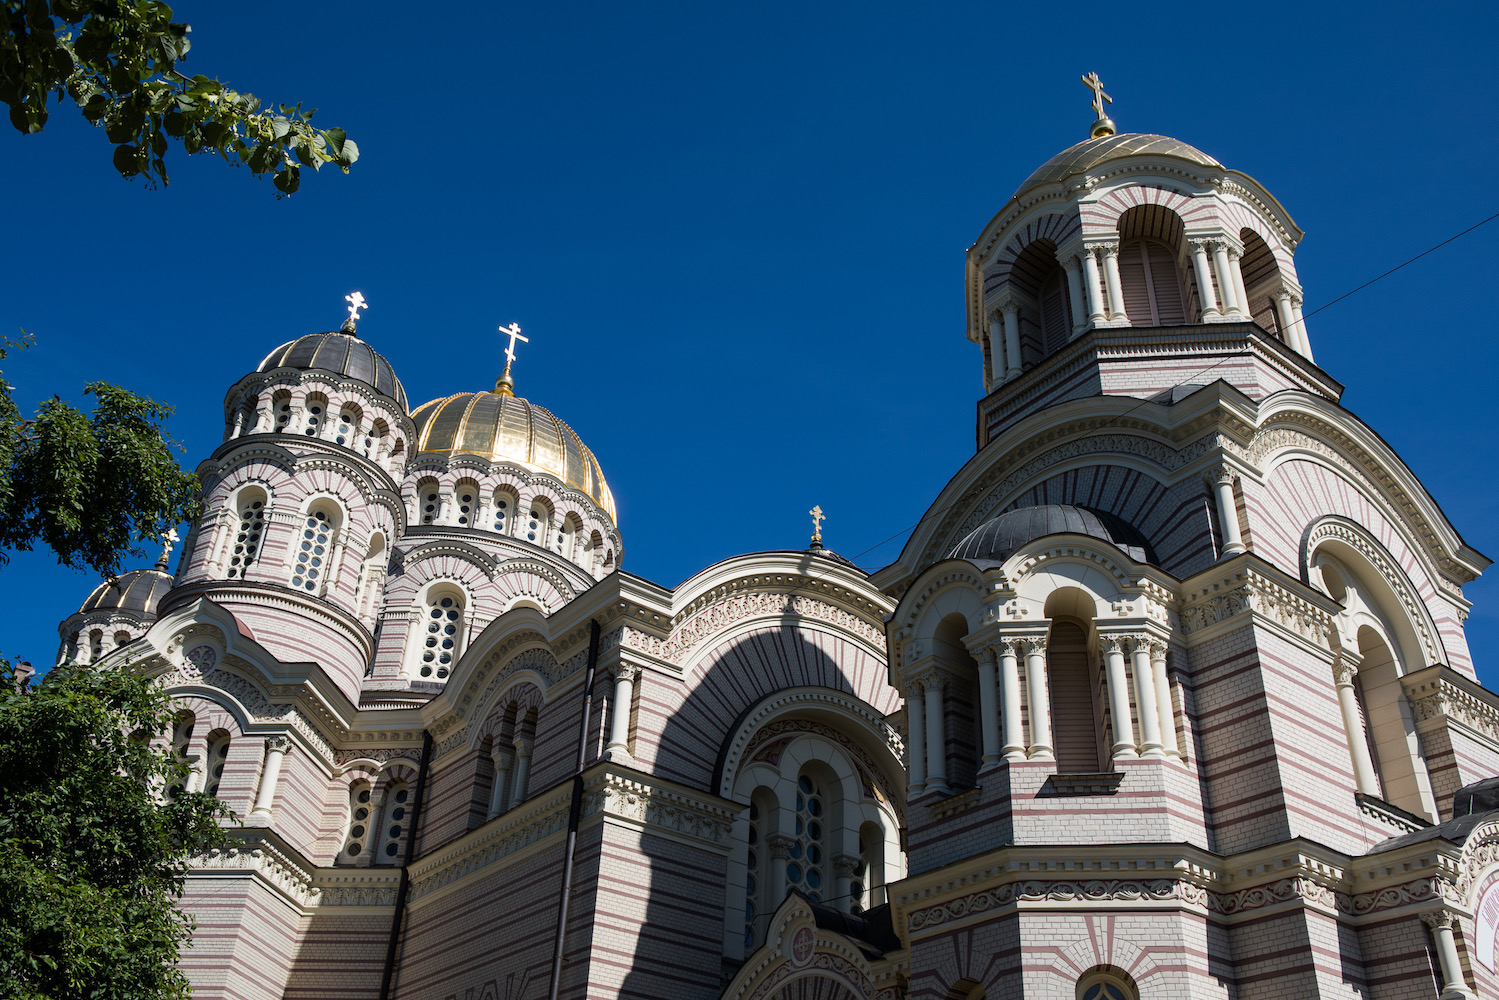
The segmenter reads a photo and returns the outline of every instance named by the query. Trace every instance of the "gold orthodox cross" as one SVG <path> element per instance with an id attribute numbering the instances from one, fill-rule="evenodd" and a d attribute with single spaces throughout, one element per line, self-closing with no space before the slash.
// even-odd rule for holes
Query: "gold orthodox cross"
<path id="1" fill-rule="evenodd" d="M 818 504 L 808 512 L 814 521 L 814 526 L 813 541 L 821 541 L 821 526 L 826 517 Z"/>
<path id="2" fill-rule="evenodd" d="M 359 318 L 359 312 L 363 309 L 367 308 L 367 303 L 361 292 L 356 291 L 351 294 L 344 297 L 349 304 L 348 309 L 350 322 L 356 322 Z"/>
<path id="3" fill-rule="evenodd" d="M 502 326 L 498 329 L 500 333 L 508 335 L 509 343 L 504 353 L 507 360 L 506 365 L 507 373 L 516 356 L 514 350 L 516 341 L 529 342 L 528 338 L 521 335 L 521 329 L 517 323 L 513 322 L 508 327 Z"/>
<path id="4" fill-rule="evenodd" d="M 1081 76 L 1081 81 L 1095 93 L 1092 105 L 1098 119 L 1105 119 L 1104 103 L 1112 104 L 1112 97 L 1105 93 L 1100 78 L 1096 72 L 1091 72 Z"/>

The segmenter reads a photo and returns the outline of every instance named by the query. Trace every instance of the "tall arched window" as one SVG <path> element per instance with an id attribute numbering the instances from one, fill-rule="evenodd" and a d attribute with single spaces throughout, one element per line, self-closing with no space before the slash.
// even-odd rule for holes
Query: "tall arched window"
<path id="1" fill-rule="evenodd" d="M 94 629 L 89 632 L 90 646 L 90 653 L 91 659 L 96 660 L 103 656 L 104 650 L 104 634 L 102 629 Z"/>
<path id="2" fill-rule="evenodd" d="M 493 498 L 493 508 L 492 529 L 496 532 L 502 534 L 510 534 L 516 510 L 516 496 L 510 491 L 502 488 L 495 490 Z"/>
<path id="3" fill-rule="evenodd" d="M 1186 229 L 1176 212 L 1159 205 L 1151 204 L 1132 207 L 1122 214 L 1119 221 L 1121 241 L 1118 259 L 1121 286 L 1126 312 L 1132 326 L 1159 326 L 1180 325 L 1188 322 L 1187 304 L 1189 292 L 1186 276 L 1179 262 L 1179 249 Z"/>
<path id="4" fill-rule="evenodd" d="M 268 498 L 264 491 L 257 487 L 247 487 L 239 492 L 235 498 L 239 521 L 226 572 L 229 578 L 243 578 L 245 572 L 254 563 L 260 552 Z"/>
<path id="5" fill-rule="evenodd" d="M 403 837 L 408 830 L 409 792 L 406 782 L 397 780 L 393 782 L 386 788 L 381 826 L 379 833 L 381 846 L 376 857 L 376 863 L 384 865 L 401 864 L 400 853 Z"/>
<path id="6" fill-rule="evenodd" d="M 754 947 L 765 920 L 779 901 L 779 897 L 774 898 L 767 879 L 771 868 L 767 837 L 778 829 L 775 818 L 777 808 L 775 795 L 769 788 L 755 789 L 751 797 L 745 869 L 744 949 L 746 953 Z"/>
<path id="7" fill-rule="evenodd" d="M 1283 281 L 1280 268 L 1270 247 L 1259 234 L 1249 229 L 1242 229 L 1240 235 L 1244 248 L 1240 263 L 1240 269 L 1248 301 L 1248 311 L 1255 322 L 1263 328 L 1289 343 L 1286 332 L 1282 330 L 1275 297 L 1280 289 Z"/>
<path id="8" fill-rule="evenodd" d="M 439 485 L 436 479 L 423 479 L 416 486 L 416 511 L 417 519 L 422 524 L 431 524 L 438 523 L 441 514 Z"/>
<path id="9" fill-rule="evenodd" d="M 307 436 L 316 437 L 320 435 L 324 427 L 328 403 L 326 397 L 320 393 L 310 393 L 305 400 L 303 433 Z"/>
<path id="10" fill-rule="evenodd" d="M 353 864 L 364 854 L 370 841 L 372 819 L 371 788 L 368 781 L 361 780 L 354 782 L 350 787 L 349 798 L 349 815 L 344 845 L 339 857 L 339 864 Z"/>
<path id="11" fill-rule="evenodd" d="M 1122 973 L 1112 970 L 1091 972 L 1078 979 L 1076 990 L 1077 1000 L 1138 1000 L 1139 995 L 1132 982 Z"/>
<path id="12" fill-rule="evenodd" d="M 218 797 L 231 742 L 229 734 L 221 730 L 208 739 L 205 766 L 205 791 L 209 796 Z"/>
<path id="13" fill-rule="evenodd" d="M 389 434 L 388 426 L 383 419 L 375 419 L 364 436 L 362 452 L 370 458 L 376 458 L 384 440 Z"/>
<path id="14" fill-rule="evenodd" d="M 310 508 L 304 517 L 300 532 L 292 551 L 291 585 L 295 589 L 317 595 L 326 593 L 334 559 L 337 535 L 342 513 L 336 505 L 328 501 L 319 501 Z"/>
<path id="15" fill-rule="evenodd" d="M 352 403 L 345 403 L 340 407 L 338 421 L 335 432 L 335 443 L 353 447 L 358 435 L 361 418 L 361 413 L 358 407 Z"/>
<path id="16" fill-rule="evenodd" d="M 1046 651 L 1047 676 L 1051 705 L 1054 750 L 1058 772 L 1064 774 L 1088 774 L 1100 772 L 1102 727 L 1097 712 L 1095 672 L 1090 663 L 1087 635 L 1079 625 L 1071 621 L 1062 620 L 1052 623 Z"/>
<path id="17" fill-rule="evenodd" d="M 385 579 L 386 565 L 386 549 L 384 535 L 375 531 L 371 536 L 361 568 L 360 577 L 355 599 L 355 606 L 360 615 L 367 618 L 376 612 L 378 598 Z"/>
<path id="18" fill-rule="evenodd" d="M 478 509 L 478 504 L 480 495 L 478 486 L 473 480 L 462 480 L 456 485 L 454 493 L 455 514 L 453 523 L 463 527 L 471 527 L 475 525 Z"/>
<path id="19" fill-rule="evenodd" d="M 558 518 L 555 536 L 555 550 L 568 559 L 574 558 L 576 541 L 580 527 L 574 516 L 569 514 Z"/>
<path id="20" fill-rule="evenodd" d="M 546 503 L 538 498 L 533 498 L 529 506 L 525 528 L 525 536 L 527 540 L 539 544 L 545 544 L 544 539 L 550 525 L 551 509 Z"/>
<path id="21" fill-rule="evenodd" d="M 786 872 L 786 888 L 803 890 L 812 899 L 819 902 L 828 894 L 827 887 L 830 883 L 828 839 L 828 794 L 831 784 L 817 779 L 821 776 L 810 768 L 798 776 L 794 830 Z"/>
<path id="22" fill-rule="evenodd" d="M 434 586 L 426 595 L 419 639 L 417 662 L 419 675 L 426 679 L 446 679 L 462 648 L 465 595 L 456 586 Z"/>
<path id="23" fill-rule="evenodd" d="M 289 431 L 291 418 L 291 394 L 285 390 L 274 393 L 272 406 L 275 422 L 275 431 L 280 432 Z"/>
<path id="24" fill-rule="evenodd" d="M 1072 309 L 1071 294 L 1065 269 L 1057 259 L 1057 246 L 1051 239 L 1040 238 L 1027 245 L 1016 257 L 1010 271 L 1010 285 L 1021 305 L 1018 320 L 1019 343 L 1021 358 L 1010 363 L 1009 367 L 1026 368 L 1066 345 L 1071 339 L 1075 318 Z"/>
<path id="25" fill-rule="evenodd" d="M 173 755 L 178 763 L 187 764 L 189 748 L 196 721 L 194 713 L 188 710 L 183 710 L 174 718 L 171 742 Z M 167 793 L 169 797 L 174 797 L 182 792 L 192 780 L 189 776 L 169 787 Z"/>

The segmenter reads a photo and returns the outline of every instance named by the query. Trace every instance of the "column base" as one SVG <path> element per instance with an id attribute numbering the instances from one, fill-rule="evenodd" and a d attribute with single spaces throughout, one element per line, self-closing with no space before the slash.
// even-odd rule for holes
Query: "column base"
<path id="1" fill-rule="evenodd" d="M 602 759 L 607 761 L 624 764 L 634 764 L 633 758 L 626 745 L 610 744 L 603 753 Z"/>
<path id="2" fill-rule="evenodd" d="M 1026 759 L 1032 760 L 1055 761 L 1054 753 L 1052 747 L 1040 746 L 1031 747 Z"/>
<path id="3" fill-rule="evenodd" d="M 1248 549 L 1241 543 L 1233 543 L 1225 547 L 1219 557 L 1219 562 L 1244 554 Z"/>
<path id="4" fill-rule="evenodd" d="M 1133 745 L 1116 745 L 1111 752 L 1111 760 L 1138 759 L 1140 755 Z"/>
<path id="5" fill-rule="evenodd" d="M 1023 762 L 1028 758 L 1024 747 L 1015 746 L 1004 748 L 1001 759 L 1005 762 Z"/>

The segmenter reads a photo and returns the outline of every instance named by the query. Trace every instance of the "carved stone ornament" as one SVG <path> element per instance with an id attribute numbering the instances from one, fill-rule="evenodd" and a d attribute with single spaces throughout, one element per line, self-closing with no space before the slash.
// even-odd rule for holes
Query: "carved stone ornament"
<path id="1" fill-rule="evenodd" d="M 794 838 L 780 834 L 773 834 L 765 838 L 765 843 L 770 849 L 772 858 L 783 860 L 789 859 L 791 849 L 796 843 Z"/>
<path id="2" fill-rule="evenodd" d="M 1420 918 L 1424 924 L 1430 928 L 1454 928 L 1457 922 L 1453 913 L 1445 908 L 1440 908 L 1421 913 Z"/>
<path id="3" fill-rule="evenodd" d="M 218 652 L 213 646 L 206 644 L 197 644 L 188 649 L 184 655 L 183 674 L 192 677 L 200 677 L 210 672 L 218 663 Z"/>

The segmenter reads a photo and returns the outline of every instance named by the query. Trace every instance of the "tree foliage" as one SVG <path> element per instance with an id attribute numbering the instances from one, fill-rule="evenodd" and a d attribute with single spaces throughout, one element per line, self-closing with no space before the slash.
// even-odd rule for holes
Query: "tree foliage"
<path id="1" fill-rule="evenodd" d="M 144 554 L 139 542 L 154 541 L 168 528 L 195 517 L 199 511 L 198 481 L 179 468 L 172 452 L 177 445 L 165 436 L 159 424 L 172 413 L 172 408 L 104 382 L 89 383 L 83 391 L 97 400 L 90 415 L 55 396 L 41 405 L 33 418 L 23 418 L 7 381 L 0 376 L 0 563 L 5 560 L 4 548 L 29 551 L 39 542 L 51 548 L 62 564 L 77 569 L 88 568 L 105 577 L 117 576 L 124 556 Z M 0 343 L 0 360 L 8 349 L 25 343 Z"/>
<path id="2" fill-rule="evenodd" d="M 127 179 L 138 175 L 168 183 L 164 159 L 170 140 L 180 140 L 189 154 L 210 150 L 259 174 L 273 174 L 276 190 L 287 195 L 298 189 L 300 167 L 334 163 L 346 173 L 359 152 L 342 128 L 316 129 L 311 123 L 315 109 L 304 112 L 300 104 L 266 112 L 254 95 L 235 91 L 204 75 L 185 76 L 176 67 L 188 55 L 190 25 L 173 22 L 169 5 L 151 0 L 1 0 L 7 24 L 0 42 L 0 99 L 8 105 L 11 124 L 22 133 L 40 132 L 48 120 L 48 99 L 71 99 L 90 123 L 102 126 L 115 148 L 113 164 Z"/>
<path id="3" fill-rule="evenodd" d="M 173 965 L 192 928 L 189 918 L 176 908 L 192 855 L 226 841 L 218 821 L 231 816 L 226 807 L 204 793 L 184 793 L 162 798 L 156 790 L 180 785 L 188 773 L 164 741 L 149 738 L 169 730 L 174 715 L 171 699 L 152 681 L 128 671 L 82 667 L 54 669 L 31 689 L 17 690 L 13 672 L 0 666 L 0 996 L 22 1000 L 139 1000 L 189 997 L 188 981 Z"/>

